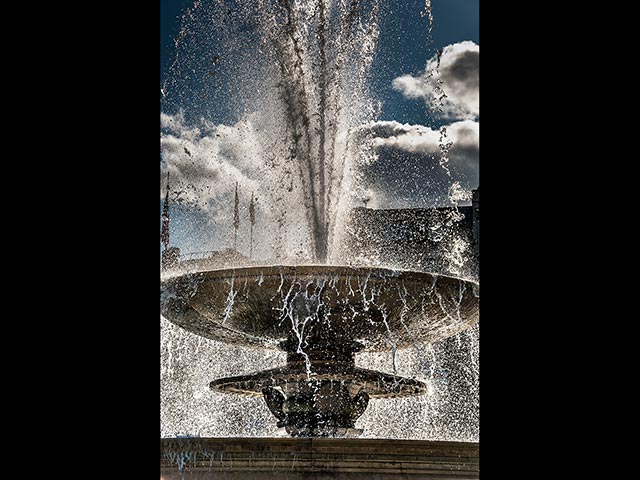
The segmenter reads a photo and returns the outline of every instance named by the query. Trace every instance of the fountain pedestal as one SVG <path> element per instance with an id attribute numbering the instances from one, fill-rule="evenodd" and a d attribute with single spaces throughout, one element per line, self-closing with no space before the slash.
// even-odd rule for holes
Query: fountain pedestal
<path id="1" fill-rule="evenodd" d="M 278 420 L 278 427 L 284 427 L 292 437 L 356 437 L 363 431 L 355 428 L 355 422 L 366 409 L 370 398 L 386 398 L 395 396 L 418 395 L 426 392 L 426 385 L 420 381 L 355 367 L 355 353 L 364 347 L 359 343 L 326 344 L 316 336 L 308 337 L 304 348 L 293 338 L 281 343 L 281 348 L 287 352 L 287 366 L 242 376 L 222 378 L 210 382 L 210 388 L 218 391 L 248 395 L 263 395 L 270 411 Z"/>

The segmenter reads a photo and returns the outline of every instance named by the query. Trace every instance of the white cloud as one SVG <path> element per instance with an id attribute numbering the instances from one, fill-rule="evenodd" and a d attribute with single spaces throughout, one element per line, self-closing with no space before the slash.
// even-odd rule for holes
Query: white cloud
<path id="1" fill-rule="evenodd" d="M 378 135 L 385 135 L 373 137 L 373 145 L 377 147 L 384 146 L 391 147 L 410 152 L 415 152 L 435 154 L 439 151 L 439 132 L 421 125 L 414 125 L 404 124 L 394 121 L 383 121 L 375 123 L 373 127 Z"/>
<path id="2" fill-rule="evenodd" d="M 169 115 L 162 113 L 161 118 L 161 126 L 164 130 L 161 136 L 161 153 L 164 164 L 164 173 L 169 172 L 170 176 L 171 189 L 176 200 L 203 207 L 233 195 L 236 181 L 244 191 L 256 191 L 259 187 L 259 145 L 259 140 L 250 119 L 244 119 L 231 126 L 204 123 L 200 127 L 190 127 L 186 125 L 182 114 Z M 165 192 L 166 174 L 161 177 L 161 197 Z"/>
<path id="3" fill-rule="evenodd" d="M 256 202 L 256 215 L 254 256 L 267 258 L 275 254 L 273 249 L 278 248 L 290 255 L 308 255 L 308 233 L 299 225 L 304 225 L 306 210 L 299 207 L 303 203 L 300 185 L 292 181 L 293 169 L 285 160 L 289 145 L 284 142 L 278 142 L 268 124 L 253 114 L 248 114 L 233 125 L 213 124 L 204 120 L 188 123 L 181 113 L 171 115 L 163 113 L 161 117 L 161 199 L 165 196 L 167 171 L 170 175 L 170 199 L 173 204 L 179 203 L 196 208 L 204 215 L 208 223 L 204 224 L 194 216 L 189 221 L 195 247 L 189 249 L 211 249 L 227 248 L 232 245 L 233 233 L 232 222 L 236 182 L 239 194 L 240 230 L 238 236 L 238 249 L 246 255 L 249 251 L 249 204 L 252 193 Z M 282 230 L 278 225 L 285 219 Z M 275 241 L 279 235 L 283 240 Z"/>
<path id="4" fill-rule="evenodd" d="M 463 41 L 445 47 L 442 52 L 439 67 L 437 55 L 428 61 L 424 72 L 418 76 L 404 75 L 393 80 L 392 86 L 408 98 L 424 99 L 430 109 L 446 118 L 459 119 L 473 119 L 479 116 L 479 46 L 472 41 Z"/>
<path id="5" fill-rule="evenodd" d="M 425 204 L 440 204 L 444 202 L 465 200 L 469 190 L 479 184 L 479 46 L 471 41 L 464 41 L 446 46 L 442 51 L 439 59 L 437 55 L 427 62 L 424 72 L 417 76 L 403 75 L 394 79 L 392 86 L 406 97 L 424 101 L 432 114 L 451 122 L 440 129 L 435 130 L 423 125 L 402 124 L 394 121 L 376 122 L 369 127 L 372 143 L 377 151 L 377 162 L 368 170 L 372 182 L 390 175 L 381 182 L 385 185 L 381 190 L 382 203 L 388 203 L 400 208 Z"/>
<path id="6" fill-rule="evenodd" d="M 369 139 L 376 152 L 375 161 L 360 166 L 362 173 L 361 190 L 370 189 L 376 192 L 371 205 L 380 208 L 405 208 L 446 205 L 453 201 L 463 201 L 470 190 L 478 186 L 479 180 L 479 122 L 468 120 L 461 120 L 445 126 L 446 136 L 441 129 L 435 130 L 423 125 L 404 124 L 394 121 L 380 121 L 372 123 L 363 132 L 362 141 Z"/>
<path id="7" fill-rule="evenodd" d="M 441 130 L 434 130 L 428 127 L 421 125 L 402 124 L 395 121 L 380 121 L 373 124 L 371 128 L 374 133 L 373 144 L 377 147 L 385 146 L 399 149 L 407 152 L 429 154 L 439 154 L 441 150 Z M 448 141 L 453 143 L 452 152 L 472 149 L 479 150 L 479 122 L 468 120 L 462 120 L 446 126 L 446 137 Z"/>

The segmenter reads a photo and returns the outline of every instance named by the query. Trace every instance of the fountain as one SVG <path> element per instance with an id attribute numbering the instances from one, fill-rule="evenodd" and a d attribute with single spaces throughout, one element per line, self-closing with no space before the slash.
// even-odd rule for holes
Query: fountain
<path id="1" fill-rule="evenodd" d="M 388 266 L 354 265 L 340 256 L 340 232 L 354 203 L 351 193 L 359 190 L 356 165 L 373 155 L 371 147 L 362 147 L 363 125 L 375 118 L 375 104 L 366 85 L 378 35 L 379 1 L 282 0 L 241 2 L 214 0 L 211 7 L 218 22 L 205 25 L 217 34 L 218 45 L 236 51 L 229 42 L 242 43 L 251 56 L 242 58 L 256 68 L 247 76 L 237 67 L 230 97 L 243 100 L 241 111 L 254 110 L 250 131 L 258 147 L 253 181 L 264 187 L 259 195 L 270 208 L 259 211 L 269 228 L 256 232 L 262 243 L 278 246 L 259 261 L 245 259 L 244 263 L 191 270 L 174 261 L 161 278 L 161 315 L 172 323 L 196 335 L 230 345 L 286 352 L 286 364 L 258 372 L 210 380 L 209 389 L 224 393 L 262 397 L 276 424 L 292 438 L 355 441 L 364 432 L 355 425 L 371 400 L 424 395 L 428 386 L 420 380 L 355 366 L 358 352 L 391 352 L 446 339 L 476 324 L 479 313 L 479 289 L 478 282 L 440 273 L 399 269 Z M 168 448 L 172 462 L 181 465 L 193 456 L 198 439 L 175 439 Z M 432 456 L 437 449 L 442 458 L 475 458 L 477 447 L 451 444 L 429 447 Z M 179 80 L 182 71 L 197 72 L 194 68 L 180 70 L 179 62 L 173 62 L 173 83 L 165 81 L 162 87 L 163 99 L 172 88 L 200 89 Z M 185 16 L 193 23 L 179 34 L 176 45 L 198 29 L 194 19 L 203 2 L 197 1 Z M 235 182 L 234 252 L 236 248 L 238 224 L 238 188 Z M 255 210 L 252 193 L 251 253 L 253 249 Z M 286 255 L 294 244 L 298 255 Z M 221 57 L 216 55 L 210 62 L 218 66 Z M 358 454 L 360 462 L 368 453 L 364 450 Z M 191 158 L 191 145 L 183 151 Z M 396 451 L 406 452 L 404 443 Z"/>
<path id="2" fill-rule="evenodd" d="M 247 375 L 218 379 L 211 382 L 210 388 L 225 392 L 264 397 L 269 409 L 291 436 L 313 437 L 326 436 L 356 436 L 362 432 L 355 428 L 355 421 L 365 410 L 370 398 L 385 398 L 424 394 L 427 386 L 417 380 L 355 367 L 354 353 L 363 350 L 376 351 L 406 348 L 417 342 L 432 342 L 454 335 L 477 321 L 479 300 L 477 284 L 469 281 L 421 272 L 395 271 L 373 268 L 317 265 L 256 267 L 205 271 L 174 276 L 162 281 L 161 312 L 170 321 L 198 335 L 231 344 L 284 350 L 287 354 L 286 366 Z"/>

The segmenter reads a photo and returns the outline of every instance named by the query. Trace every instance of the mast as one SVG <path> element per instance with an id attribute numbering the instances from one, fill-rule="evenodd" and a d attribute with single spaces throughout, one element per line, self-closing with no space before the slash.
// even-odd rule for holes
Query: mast
<path id="1" fill-rule="evenodd" d="M 249 258 L 251 259 L 252 258 L 253 248 L 253 230 L 255 222 L 255 209 L 254 196 L 254 192 L 252 192 L 249 208 L 250 224 L 250 249 Z"/>
<path id="2" fill-rule="evenodd" d="M 233 222 L 234 232 L 234 236 L 233 249 L 237 252 L 237 236 L 239 225 L 239 207 L 238 186 L 238 182 L 236 182 L 235 189 L 235 194 L 234 215 Z"/>

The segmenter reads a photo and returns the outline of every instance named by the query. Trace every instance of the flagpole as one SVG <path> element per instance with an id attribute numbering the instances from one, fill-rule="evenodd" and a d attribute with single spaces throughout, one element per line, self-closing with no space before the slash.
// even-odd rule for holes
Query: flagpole
<path id="1" fill-rule="evenodd" d="M 239 225 L 239 207 L 238 186 L 238 182 L 236 182 L 235 189 L 235 193 L 234 216 L 233 222 L 234 230 L 234 237 L 233 248 L 237 253 L 237 236 Z"/>
<path id="2" fill-rule="evenodd" d="M 252 191 L 252 194 L 249 208 L 250 222 L 250 248 L 249 259 L 252 259 L 253 245 L 253 229 L 255 221 L 255 209 L 254 198 L 254 194 Z"/>
<path id="3" fill-rule="evenodd" d="M 250 229 L 250 248 L 249 259 L 253 258 L 252 257 L 253 243 L 253 224 L 251 224 Z"/>

